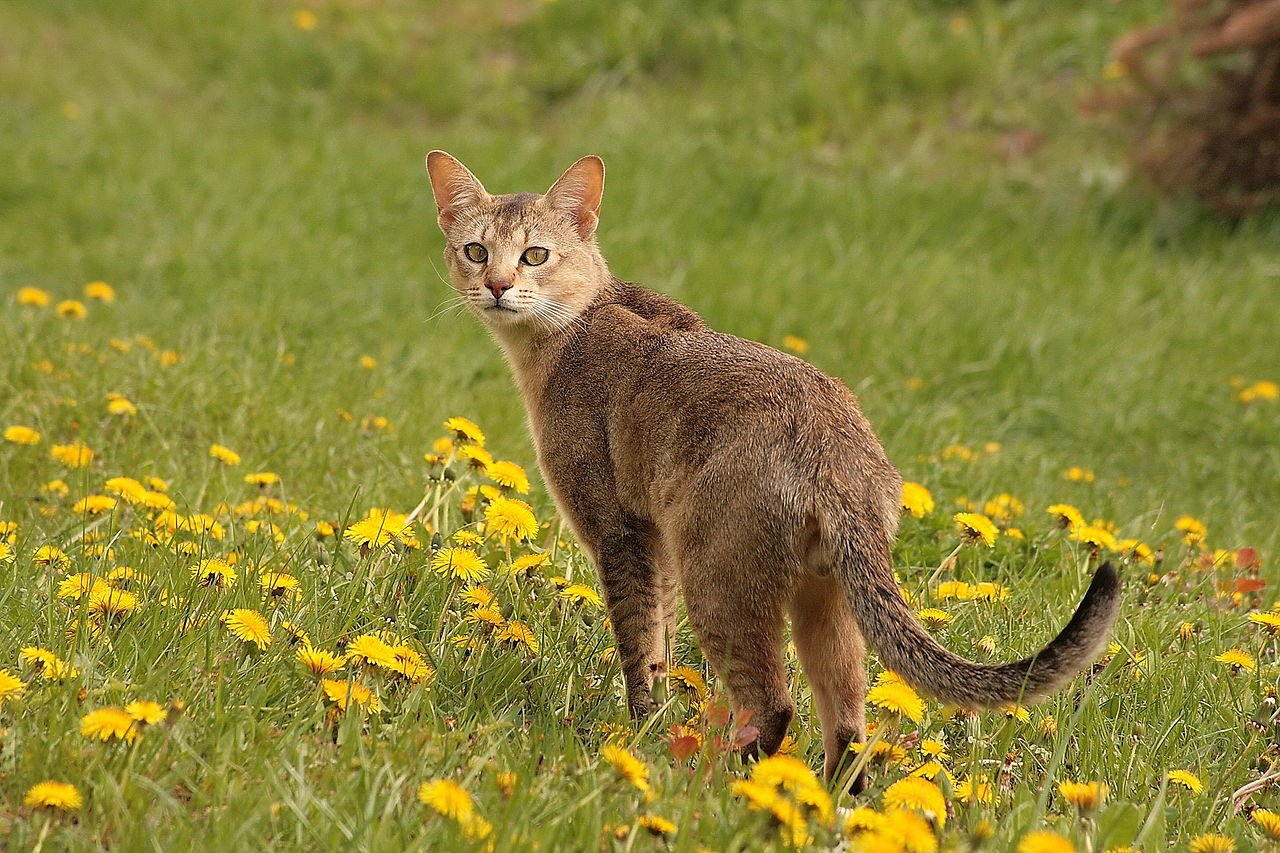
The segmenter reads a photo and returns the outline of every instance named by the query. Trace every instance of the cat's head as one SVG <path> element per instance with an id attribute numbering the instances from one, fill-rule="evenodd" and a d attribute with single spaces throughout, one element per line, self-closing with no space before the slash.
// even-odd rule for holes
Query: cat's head
<path id="1" fill-rule="evenodd" d="M 542 195 L 527 193 L 490 195 L 476 177 L 457 159 L 438 149 L 427 154 L 427 166 L 439 214 L 438 223 L 446 239 L 445 256 L 452 284 L 466 303 L 492 328 L 509 330 L 554 331 L 570 326 L 611 278 L 594 239 L 603 189 L 604 167 L 602 160 L 592 154 L 577 161 Z"/>

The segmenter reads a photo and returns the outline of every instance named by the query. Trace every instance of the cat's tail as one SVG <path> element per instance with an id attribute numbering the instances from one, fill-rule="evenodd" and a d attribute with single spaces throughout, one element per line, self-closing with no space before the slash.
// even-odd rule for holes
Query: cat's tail
<path id="1" fill-rule="evenodd" d="M 981 664 L 952 653 L 939 644 L 916 619 L 901 594 L 892 569 L 889 539 L 882 530 L 851 524 L 846 514 L 832 532 L 832 561 L 859 627 L 886 667 L 901 675 L 906 681 L 943 702 L 970 707 L 988 707 L 1029 701 L 1061 687 L 1095 659 L 1107 642 L 1110 630 L 1118 615 L 1120 583 L 1115 569 L 1107 562 L 1096 571 L 1088 589 L 1070 622 L 1044 649 L 1026 659 L 1006 664 Z"/>

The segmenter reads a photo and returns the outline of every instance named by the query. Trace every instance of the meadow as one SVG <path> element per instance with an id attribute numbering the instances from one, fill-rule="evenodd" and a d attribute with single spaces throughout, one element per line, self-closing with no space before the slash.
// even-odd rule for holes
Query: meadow
<path id="1" fill-rule="evenodd" d="M 1123 128 L 1080 107 L 1092 94 L 1128 84 L 1106 51 L 1118 34 L 1165 14 L 1163 2 L 700 2 L 232 0 L 214 5 L 146 0 L 11 0 L 0 5 L 0 821 L 5 849 L 739 850 L 846 845 L 849 850 L 1260 851 L 1280 848 L 1280 574 L 1280 347 L 1280 216 L 1229 223 L 1127 180 Z M 930 703 L 874 664 L 867 792 L 855 798 L 816 783 L 822 744 L 807 687 L 790 655 L 798 712 L 781 759 L 744 768 L 725 701 L 685 625 L 659 712 L 641 726 L 628 719 L 595 573 L 561 525 L 536 469 L 520 401 L 499 353 L 475 319 L 451 309 L 423 155 L 434 147 L 459 155 L 493 191 L 543 190 L 580 154 L 600 153 L 609 168 L 599 239 L 616 275 L 674 295 L 720 329 L 794 351 L 851 386 L 910 488 L 894 557 L 904 594 L 949 649 L 983 660 L 1010 660 L 1040 648 L 1065 622 L 1100 560 L 1120 566 L 1126 600 L 1111 648 L 1094 670 L 1036 706 L 975 713 Z"/>

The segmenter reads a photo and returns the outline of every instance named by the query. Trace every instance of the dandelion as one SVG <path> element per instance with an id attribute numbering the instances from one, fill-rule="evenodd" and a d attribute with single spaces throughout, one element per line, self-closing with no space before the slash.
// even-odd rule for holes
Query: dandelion
<path id="1" fill-rule="evenodd" d="M 22 425 L 13 425 L 6 428 L 3 432 L 3 437 L 5 441 L 15 444 L 32 446 L 40 444 L 41 438 L 40 433 L 34 429 L 30 427 Z"/>
<path id="2" fill-rule="evenodd" d="M 246 474 L 243 479 L 248 484 L 257 486 L 263 488 L 280 482 L 280 478 L 278 474 L 268 471 Z"/>
<path id="3" fill-rule="evenodd" d="M 372 508 L 365 518 L 347 528 L 344 533 L 345 538 L 359 545 L 374 549 L 384 547 L 392 543 L 400 543 L 413 548 L 419 547 L 407 514 L 398 513 L 390 509 Z"/>
<path id="4" fill-rule="evenodd" d="M 1197 795 L 1203 792 L 1203 785 L 1198 776 L 1190 771 L 1183 769 L 1170 770 L 1167 774 L 1168 781 L 1172 784 L 1176 784 Z"/>
<path id="5" fill-rule="evenodd" d="M 1257 808 L 1250 815 L 1250 819 L 1263 833 L 1270 841 L 1280 841 L 1280 814 L 1267 809 Z"/>
<path id="6" fill-rule="evenodd" d="M 481 606 L 473 609 L 467 615 L 466 619 L 479 625 L 491 626 L 497 628 L 503 627 L 506 623 L 505 617 L 495 607 L 489 606 Z"/>
<path id="7" fill-rule="evenodd" d="M 915 690 L 903 682 L 891 681 L 873 686 L 867 694 L 867 702 L 875 706 L 918 723 L 922 720 L 925 707 L 924 702 Z"/>
<path id="8" fill-rule="evenodd" d="M 904 511 L 908 512 L 917 519 L 922 518 L 934 511 L 935 507 L 934 499 L 928 489 L 919 483 L 911 482 L 904 482 L 902 486 L 901 506 Z"/>
<path id="9" fill-rule="evenodd" d="M 37 565 L 42 567 L 63 570 L 71 566 L 71 558 L 58 547 L 50 545 L 45 545 L 37 548 L 33 555 L 33 562 Z"/>
<path id="10" fill-rule="evenodd" d="M 381 711 L 381 704 L 377 696 L 367 687 L 352 680 L 342 680 L 322 679 L 321 686 L 324 695 L 340 709 L 346 712 L 351 702 L 363 707 L 370 712 L 375 713 Z"/>
<path id="11" fill-rule="evenodd" d="M 939 630 L 946 627 L 953 619 L 953 616 L 945 611 L 937 608 L 927 608 L 916 612 L 917 618 L 928 628 L 934 630 Z"/>
<path id="12" fill-rule="evenodd" d="M 1070 504 L 1055 504 L 1047 507 L 1046 512 L 1054 517 L 1056 527 L 1071 530 L 1086 523 L 1083 515 L 1080 510 Z"/>
<path id="13" fill-rule="evenodd" d="M 101 281 L 94 281 L 85 285 L 84 290 L 85 297 L 89 299 L 105 303 L 111 303 L 116 301 L 116 292 L 108 283 Z"/>
<path id="14" fill-rule="evenodd" d="M 279 598 L 298 597 L 300 590 L 300 583 L 297 577 L 290 574 L 281 572 L 265 572 L 259 578 L 259 584 L 265 596 Z"/>
<path id="15" fill-rule="evenodd" d="M 1254 673 L 1257 668 L 1256 660 L 1247 652 L 1239 648 L 1232 648 L 1216 656 L 1213 660 L 1231 666 L 1233 672 L 1238 672 L 1243 669 Z"/>
<path id="16" fill-rule="evenodd" d="M 530 573 L 546 564 L 550 559 L 550 554 L 546 553 L 539 553 L 524 555 L 513 560 L 507 568 L 509 572 L 513 575 Z"/>
<path id="17" fill-rule="evenodd" d="M 55 311 L 59 317 L 66 319 L 82 319 L 86 316 L 87 311 L 83 303 L 77 300 L 72 300 L 68 299 L 59 302 L 55 307 Z"/>
<path id="18" fill-rule="evenodd" d="M 1029 833 L 1020 840 L 1017 849 L 1017 853 L 1075 853 L 1075 847 L 1069 840 L 1058 834 L 1047 830 L 1041 830 Z"/>
<path id="19" fill-rule="evenodd" d="M 137 408 L 135 404 L 126 397 L 117 393 L 108 393 L 107 413 L 112 415 L 124 417 L 129 417 L 137 414 Z"/>
<path id="20" fill-rule="evenodd" d="M 564 600 L 576 603 L 586 603 L 595 606 L 602 606 L 602 597 L 592 588 L 584 584 L 576 583 L 565 587 L 558 592 L 557 597 Z"/>
<path id="21" fill-rule="evenodd" d="M 462 417 L 452 417 L 444 422 L 444 428 L 459 438 L 475 445 L 483 447 L 485 443 L 485 435 L 473 421 Z"/>
<path id="22" fill-rule="evenodd" d="M 73 504 L 72 511 L 78 515 L 93 516 L 100 515 L 112 511 L 118 504 L 117 499 L 104 495 L 89 495 Z"/>
<path id="23" fill-rule="evenodd" d="M 153 725 L 166 720 L 167 712 L 163 705 L 146 699 L 127 703 L 122 710 L 132 718 L 132 719 L 145 725 Z"/>
<path id="24" fill-rule="evenodd" d="M 1236 848 L 1234 840 L 1224 835 L 1213 833 L 1199 835 L 1191 839 L 1188 849 L 1191 853 L 1233 853 Z"/>
<path id="25" fill-rule="evenodd" d="M 1207 535 L 1207 528 L 1201 521 L 1188 515 L 1183 515 L 1175 521 L 1175 528 L 1183 534 L 1183 543 L 1191 547 L 1203 545 Z"/>
<path id="26" fill-rule="evenodd" d="M 1069 481 L 1091 483 L 1095 481 L 1095 475 L 1093 471 L 1079 466 L 1073 466 L 1063 471 L 1063 477 Z"/>
<path id="27" fill-rule="evenodd" d="M 225 611 L 221 618 L 230 633 L 240 641 L 246 643 L 251 643 L 261 650 L 270 645 L 271 641 L 269 626 L 264 616 L 256 610 L 246 609 L 234 609 Z"/>
<path id="28" fill-rule="evenodd" d="M 959 802 L 967 804 L 973 802 L 984 804 L 990 804 L 994 801 L 995 791 L 994 785 L 983 776 L 963 778 L 957 781 L 954 787 L 955 797 Z"/>
<path id="29" fill-rule="evenodd" d="M 104 583 L 100 585 L 94 584 L 89 591 L 89 613 L 107 619 L 125 617 L 137 610 L 140 603 L 139 598 L 134 594 L 126 590 L 115 588 Z"/>
<path id="30" fill-rule="evenodd" d="M 672 668 L 667 675 L 669 679 L 700 698 L 705 697 L 708 692 L 705 680 L 700 672 L 692 667 L 683 665 Z"/>
<path id="31" fill-rule="evenodd" d="M 806 355 L 810 350 L 810 345 L 808 341 L 800 337 L 793 335 L 785 335 L 782 340 L 782 347 L 799 355 Z"/>
<path id="32" fill-rule="evenodd" d="M 600 755 L 603 760 L 612 766 L 622 780 L 647 793 L 650 789 L 649 780 L 649 770 L 646 765 L 624 747 L 611 744 L 603 748 Z"/>
<path id="33" fill-rule="evenodd" d="M 26 307 L 34 307 L 41 308 L 50 306 L 52 300 L 50 294 L 46 291 L 39 288 L 28 286 L 24 286 L 17 291 L 15 298 L 19 305 Z"/>
<path id="34" fill-rule="evenodd" d="M 946 800 L 941 790 L 932 781 L 919 777 L 906 777 L 890 785 L 883 793 L 882 800 L 885 808 L 919 812 L 940 827 L 944 826 L 946 821 Z"/>
<path id="35" fill-rule="evenodd" d="M 1106 798 L 1109 788 L 1102 782 L 1079 782 L 1064 780 L 1058 784 L 1058 790 L 1063 799 L 1070 803 L 1083 812 L 1096 810 Z"/>
<path id="36" fill-rule="evenodd" d="M 92 449 L 80 442 L 76 441 L 66 445 L 54 445 L 50 451 L 50 456 L 72 470 L 88 466 L 95 457 L 95 453 Z"/>
<path id="37" fill-rule="evenodd" d="M 295 657 L 314 677 L 322 677 L 337 671 L 345 665 L 344 656 L 336 655 L 324 649 L 313 648 L 309 643 L 305 643 L 297 649 Z"/>
<path id="38" fill-rule="evenodd" d="M 751 779 L 778 788 L 790 791 L 819 786 L 819 783 L 813 773 L 805 763 L 791 756 L 775 755 L 761 760 L 752 768 Z"/>
<path id="39" fill-rule="evenodd" d="M 1084 524 L 1071 528 L 1070 539 L 1089 546 L 1096 551 L 1102 549 L 1114 551 L 1119 550 L 1118 542 L 1111 532 L 1102 527 Z"/>
<path id="40" fill-rule="evenodd" d="M 364 634 L 355 638 L 347 645 L 346 654 L 347 659 L 359 665 L 369 665 L 392 669 L 396 663 L 396 655 L 394 649 L 380 637 L 375 634 Z"/>
<path id="41" fill-rule="evenodd" d="M 27 689 L 28 684 L 5 669 L 0 669 L 0 709 L 9 700 L 21 697 Z"/>
<path id="42" fill-rule="evenodd" d="M 458 458 L 466 462 L 472 469 L 483 472 L 495 463 L 490 452 L 478 445 L 463 445 L 457 449 L 456 454 Z"/>
<path id="43" fill-rule="evenodd" d="M 219 590 L 225 590 L 234 584 L 238 574 L 226 561 L 215 558 L 209 558 L 202 561 L 191 569 L 191 573 L 199 586 Z"/>
<path id="44" fill-rule="evenodd" d="M 121 707 L 107 707 L 90 712 L 83 717 L 81 723 L 81 732 L 83 736 L 105 742 L 114 738 L 123 740 L 127 743 L 133 743 L 139 735 L 139 730 L 135 725 L 138 721 Z"/>
<path id="45" fill-rule="evenodd" d="M 529 627 L 523 623 L 516 620 L 512 620 L 499 630 L 495 637 L 498 642 L 508 642 L 517 646 L 524 646 L 529 653 L 536 655 L 539 650 L 539 642 Z"/>
<path id="46" fill-rule="evenodd" d="M 463 824 L 474 816 L 474 806 L 470 793 L 455 781 L 441 779 L 425 783 L 420 786 L 417 793 L 418 800 L 446 817 Z"/>
<path id="47" fill-rule="evenodd" d="M 527 494 L 530 490 L 530 485 L 528 477 L 524 469 L 516 463 L 508 461 L 496 461 L 485 469 L 485 475 L 505 489 L 513 490 L 521 494 Z"/>
<path id="48" fill-rule="evenodd" d="M 222 463 L 229 466 L 235 466 L 241 464 L 241 459 L 240 455 L 230 448 L 215 443 L 210 446 L 209 451 L 209 455 L 213 458 Z"/>
<path id="49" fill-rule="evenodd" d="M 1269 634 L 1273 636 L 1280 634 L 1280 612 L 1268 612 L 1249 613 L 1248 621 L 1252 623 L 1260 626 Z"/>
<path id="50" fill-rule="evenodd" d="M 41 808 L 53 810 L 70 811 L 78 810 L 82 804 L 82 796 L 78 789 L 72 784 L 55 781 L 45 781 L 36 784 L 27 790 L 23 800 L 25 805 L 32 808 Z"/>
<path id="51" fill-rule="evenodd" d="M 431 568 L 436 574 L 468 582 L 480 581 L 488 577 L 491 572 L 482 557 L 476 552 L 468 548 L 456 547 L 448 547 L 439 549 L 432 557 Z"/>
<path id="52" fill-rule="evenodd" d="M 486 509 L 486 530 L 495 533 L 503 539 L 530 540 L 538 532 L 538 523 L 530 505 L 517 499 L 498 497 L 490 501 Z"/>
<path id="53" fill-rule="evenodd" d="M 1042 737 L 1049 739 L 1056 737 L 1058 730 L 1058 723 L 1055 717 L 1050 715 L 1042 719 L 1039 725 L 1039 731 Z"/>
<path id="54" fill-rule="evenodd" d="M 484 537 L 471 530 L 462 529 L 455 532 L 450 538 L 457 544 L 464 547 L 474 547 L 478 546 L 484 542 Z"/>
<path id="55" fill-rule="evenodd" d="M 965 512 L 956 514 L 953 518 L 956 528 L 961 535 L 962 543 L 975 544 L 981 543 L 987 547 L 992 547 L 998 534 L 998 530 L 992 521 L 984 515 L 976 513 Z"/>

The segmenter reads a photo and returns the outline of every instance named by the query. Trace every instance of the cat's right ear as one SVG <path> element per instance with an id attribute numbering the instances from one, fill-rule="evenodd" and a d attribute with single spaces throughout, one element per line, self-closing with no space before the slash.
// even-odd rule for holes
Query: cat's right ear
<path id="1" fill-rule="evenodd" d="M 487 200 L 488 194 L 478 179 L 457 159 L 442 150 L 433 150 L 427 155 L 426 164 L 438 210 L 438 223 L 443 232 L 450 227 L 460 210 Z"/>

